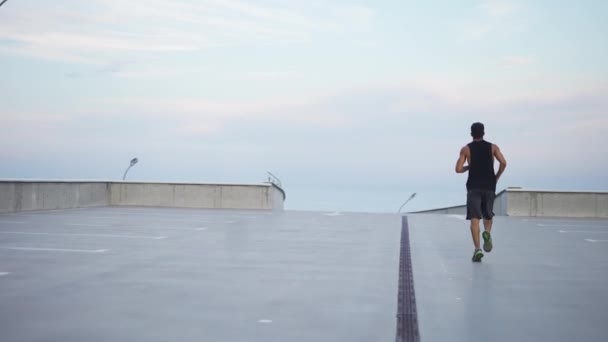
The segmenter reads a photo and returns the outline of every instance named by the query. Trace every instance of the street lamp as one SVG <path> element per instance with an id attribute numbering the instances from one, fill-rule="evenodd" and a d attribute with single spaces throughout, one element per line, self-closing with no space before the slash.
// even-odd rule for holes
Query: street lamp
<path id="1" fill-rule="evenodd" d="M 414 193 L 402 204 L 403 205 L 399 208 L 398 213 L 400 213 L 404 206 L 411 200 L 416 196 L 416 193 Z"/>
<path id="2" fill-rule="evenodd" d="M 138 159 L 137 158 L 133 158 L 130 162 L 130 164 L 128 168 L 126 170 L 123 176 L 123 181 L 124 181 L 128 172 L 130 168 L 134 166 L 134 165 L 138 163 Z"/>

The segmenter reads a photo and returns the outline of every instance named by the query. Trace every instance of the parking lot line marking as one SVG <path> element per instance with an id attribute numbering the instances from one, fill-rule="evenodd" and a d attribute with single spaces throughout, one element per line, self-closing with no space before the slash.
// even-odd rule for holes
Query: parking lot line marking
<path id="1" fill-rule="evenodd" d="M 73 226 L 77 226 L 94 227 L 106 227 L 107 225 L 92 224 L 80 223 L 66 223 L 66 225 Z"/>
<path id="2" fill-rule="evenodd" d="M 4 231 L 0 231 L 0 234 L 8 234 L 31 235 L 56 236 L 74 236 L 93 237 L 97 237 L 120 238 L 130 238 L 149 239 L 153 239 L 157 240 L 162 239 L 166 239 L 166 236 L 145 236 L 123 235 L 99 234 L 91 234 L 69 233 L 55 233 L 33 232 L 18 232 Z"/>
<path id="3" fill-rule="evenodd" d="M 606 225 L 588 225 L 590 224 L 583 225 L 579 225 L 575 224 L 571 225 L 555 224 L 545 224 L 537 223 L 539 224 L 535 224 L 539 227 L 556 228 L 608 228 L 608 226 Z"/>
<path id="4" fill-rule="evenodd" d="M 567 230 L 569 231 L 562 230 L 557 231 L 560 233 L 578 233 L 595 234 L 608 234 L 608 231 L 585 231 Z"/>
<path id="5" fill-rule="evenodd" d="M 34 251 L 43 251 L 64 252 L 87 253 L 103 253 L 108 251 L 108 249 L 85 250 L 79 249 L 72 249 L 50 248 L 45 248 L 25 247 L 0 247 L 0 248 L 5 249 L 13 250 Z"/>

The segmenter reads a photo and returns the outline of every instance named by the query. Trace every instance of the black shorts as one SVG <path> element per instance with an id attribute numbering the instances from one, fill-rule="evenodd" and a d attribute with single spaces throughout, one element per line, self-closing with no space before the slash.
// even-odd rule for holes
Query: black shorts
<path id="1" fill-rule="evenodd" d="M 483 190 L 469 190 L 467 194 L 467 214 L 466 219 L 470 220 L 471 218 L 491 220 L 494 215 L 493 209 L 495 196 L 495 192 L 491 191 Z"/>

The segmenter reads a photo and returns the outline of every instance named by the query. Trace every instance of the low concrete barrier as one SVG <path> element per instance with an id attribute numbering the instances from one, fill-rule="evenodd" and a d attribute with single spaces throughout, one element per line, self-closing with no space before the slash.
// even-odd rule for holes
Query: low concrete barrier
<path id="1" fill-rule="evenodd" d="M 497 201 L 500 206 L 504 208 L 504 215 L 513 216 L 548 217 L 599 218 L 608 218 L 608 192 L 563 191 L 539 190 L 529 190 L 518 188 L 509 188 L 497 194 Z"/>
<path id="2" fill-rule="evenodd" d="M 247 185 L 225 184 L 140 183 L 128 182 L 54 181 L 0 180 L 0 213 L 42 210 L 64 209 L 105 206 L 151 206 L 220 209 L 243 209 L 282 210 L 285 197 L 284 191 L 273 184 Z"/>
<path id="3" fill-rule="evenodd" d="M 77 208 L 103 206 L 109 204 L 109 187 L 108 183 L 102 182 L 83 182 L 41 181 L 0 181 L 0 213 L 40 210 L 47 210 Z"/>
<path id="4" fill-rule="evenodd" d="M 412 212 L 414 214 L 440 214 L 461 215 L 466 215 L 466 205 L 457 205 L 459 206 L 454 206 L 427 210 Z"/>
<path id="5" fill-rule="evenodd" d="M 608 192 L 563 191 L 539 190 L 534 190 L 518 188 L 508 188 L 497 194 L 494 204 L 494 214 L 501 216 L 548 217 L 593 218 L 608 218 Z M 420 211 L 414 213 L 439 214 L 466 214 L 466 205 L 457 206 Z"/>
<path id="6" fill-rule="evenodd" d="M 110 205 L 115 206 L 145 206 L 168 207 L 198 208 L 233 209 L 258 209 L 262 210 L 283 209 L 283 196 L 278 189 L 270 185 L 240 185 L 218 184 L 142 183 L 112 183 Z"/>

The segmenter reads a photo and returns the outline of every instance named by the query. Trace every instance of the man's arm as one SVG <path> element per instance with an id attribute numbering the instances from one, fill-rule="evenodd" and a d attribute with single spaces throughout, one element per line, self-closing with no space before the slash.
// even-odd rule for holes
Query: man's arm
<path id="1" fill-rule="evenodd" d="M 497 182 L 505 170 L 507 165 L 507 162 L 502 153 L 497 145 L 493 145 L 493 153 L 495 158 L 499 161 L 500 165 L 499 164 L 499 169 L 496 175 L 496 180 Z"/>
<path id="2" fill-rule="evenodd" d="M 461 149 L 459 157 L 457 161 L 455 169 L 456 173 L 463 173 L 469 170 L 469 166 L 464 166 L 464 165 L 467 160 L 467 153 L 468 149 L 466 146 Z"/>

